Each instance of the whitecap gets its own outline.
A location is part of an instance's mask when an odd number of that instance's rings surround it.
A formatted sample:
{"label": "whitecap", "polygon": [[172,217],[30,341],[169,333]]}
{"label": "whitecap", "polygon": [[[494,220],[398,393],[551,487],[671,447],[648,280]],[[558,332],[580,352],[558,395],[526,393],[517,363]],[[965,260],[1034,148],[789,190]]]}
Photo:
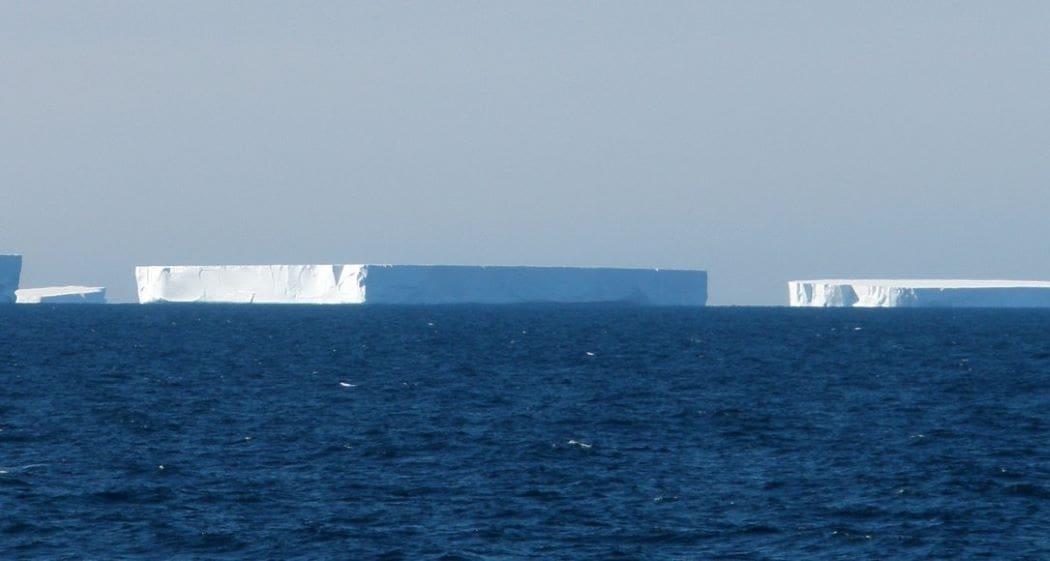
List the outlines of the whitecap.
{"label": "whitecap", "polygon": [[32,468],[39,467],[43,467],[48,464],[28,464],[23,466],[17,467],[12,466],[6,467],[0,467],[0,474],[7,474],[12,472],[16,472],[25,471]]}

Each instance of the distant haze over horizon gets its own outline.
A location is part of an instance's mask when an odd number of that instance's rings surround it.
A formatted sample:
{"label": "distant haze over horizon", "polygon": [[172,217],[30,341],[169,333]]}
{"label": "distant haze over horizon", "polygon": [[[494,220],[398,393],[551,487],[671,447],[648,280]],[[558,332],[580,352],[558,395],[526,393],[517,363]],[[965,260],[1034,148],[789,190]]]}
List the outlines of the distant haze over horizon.
{"label": "distant haze over horizon", "polygon": [[190,3],[18,3],[7,6],[0,27],[0,117],[0,253],[23,254],[22,286],[101,285],[114,303],[135,301],[135,265],[369,263],[636,267],[708,270],[710,304],[786,305],[788,280],[832,278],[978,278],[1050,280],[1050,58],[1050,3],[906,2],[418,3]]}

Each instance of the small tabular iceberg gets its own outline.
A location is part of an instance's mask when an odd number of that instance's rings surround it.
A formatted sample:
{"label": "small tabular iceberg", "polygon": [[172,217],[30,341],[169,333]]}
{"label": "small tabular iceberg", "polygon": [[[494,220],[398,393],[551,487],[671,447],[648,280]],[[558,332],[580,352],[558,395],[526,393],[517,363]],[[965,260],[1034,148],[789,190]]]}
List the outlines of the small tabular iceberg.
{"label": "small tabular iceberg", "polygon": [[0,255],[0,304],[7,303],[13,303],[17,300],[15,293],[18,288],[19,284],[22,265],[22,255]]}
{"label": "small tabular iceberg", "polygon": [[51,287],[24,289],[16,290],[17,303],[22,304],[104,304],[106,291],[105,287],[66,286]]}
{"label": "small tabular iceberg", "polygon": [[594,268],[380,265],[347,264],[341,265],[179,266],[155,266],[135,267],[139,302],[355,304],[452,304],[466,303],[499,304],[546,302],[556,303],[623,302],[658,305],[704,306],[707,296],[707,276],[705,271]]}
{"label": "small tabular iceberg", "polygon": [[1050,307],[1050,281],[970,280],[902,279],[898,280],[880,279],[831,279],[821,280],[789,281],[788,286],[790,306],[803,307]]}

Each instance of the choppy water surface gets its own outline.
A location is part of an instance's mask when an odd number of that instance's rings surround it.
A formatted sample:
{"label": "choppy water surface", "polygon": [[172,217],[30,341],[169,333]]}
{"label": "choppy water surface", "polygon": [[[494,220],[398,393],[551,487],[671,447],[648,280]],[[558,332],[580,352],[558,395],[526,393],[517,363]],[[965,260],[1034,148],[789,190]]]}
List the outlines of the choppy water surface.
{"label": "choppy water surface", "polygon": [[0,556],[5,559],[370,559],[1050,559],[1050,311],[665,309],[555,306],[509,307],[8,307],[0,308]]}

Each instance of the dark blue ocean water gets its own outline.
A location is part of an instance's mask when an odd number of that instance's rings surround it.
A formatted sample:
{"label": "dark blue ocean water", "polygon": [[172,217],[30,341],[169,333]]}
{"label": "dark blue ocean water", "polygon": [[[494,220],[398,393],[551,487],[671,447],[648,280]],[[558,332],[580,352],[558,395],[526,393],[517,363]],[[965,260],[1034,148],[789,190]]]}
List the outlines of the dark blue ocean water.
{"label": "dark blue ocean water", "polygon": [[0,559],[1050,559],[1050,313],[1046,311],[693,309],[569,306],[493,307],[5,307],[0,316]]}

